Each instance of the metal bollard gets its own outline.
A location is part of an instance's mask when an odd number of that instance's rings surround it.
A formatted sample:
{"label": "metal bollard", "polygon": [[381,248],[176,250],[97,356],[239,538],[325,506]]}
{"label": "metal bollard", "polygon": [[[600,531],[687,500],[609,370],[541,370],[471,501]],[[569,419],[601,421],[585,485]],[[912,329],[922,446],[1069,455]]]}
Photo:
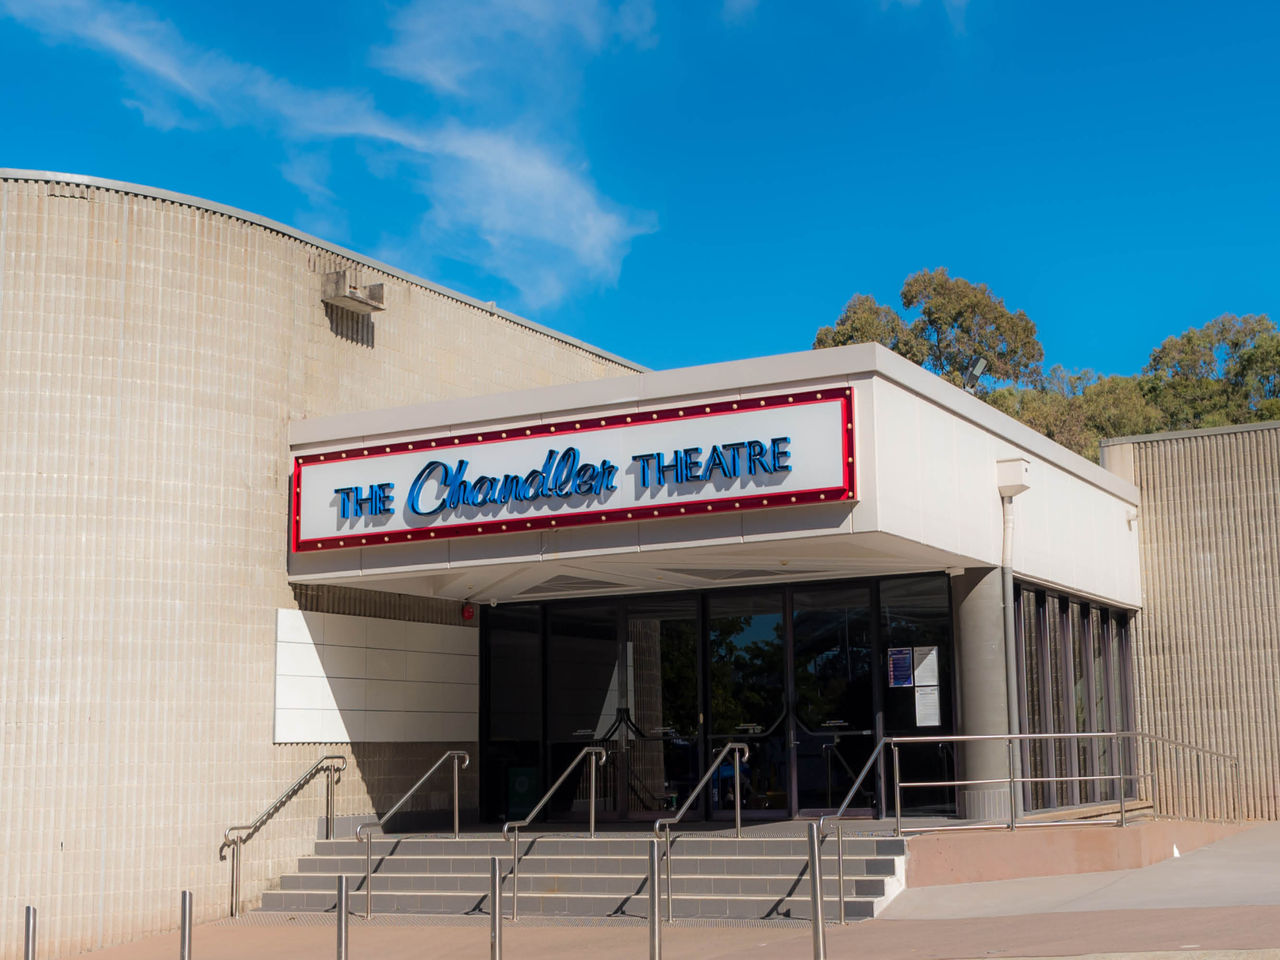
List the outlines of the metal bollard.
{"label": "metal bollard", "polygon": [[239,916],[240,890],[240,864],[242,841],[242,837],[237,837],[232,842],[230,851],[231,869],[230,916],[234,918]]}
{"label": "metal bollard", "polygon": [[25,909],[24,960],[36,960],[37,914],[36,908],[29,905]]}
{"label": "metal bollard", "polygon": [[501,960],[502,950],[502,932],[501,927],[502,919],[501,882],[499,857],[490,857],[490,950],[491,960]]}
{"label": "metal bollard", "polygon": [[741,784],[740,767],[741,755],[740,750],[734,748],[734,791],[735,813],[735,835],[737,839],[742,839],[741,810]]}
{"label": "metal bollard", "polygon": [[813,960],[825,960],[825,933],[822,914],[823,902],[821,883],[821,857],[817,824],[811,821],[808,825],[808,840],[811,893]]}
{"label": "metal bollard", "polygon": [[[337,885],[337,937],[336,950],[337,960],[346,960],[348,951],[348,884],[346,875],[339,875]],[[366,897],[371,897],[371,891],[366,890]]]}
{"label": "metal bollard", "polygon": [[193,913],[193,896],[191,891],[183,891],[181,895],[180,956],[180,960],[191,960],[191,948]]}
{"label": "metal bollard", "polygon": [[659,883],[659,841],[655,838],[649,841],[648,850],[648,910],[649,932],[649,960],[661,960],[661,929]]}

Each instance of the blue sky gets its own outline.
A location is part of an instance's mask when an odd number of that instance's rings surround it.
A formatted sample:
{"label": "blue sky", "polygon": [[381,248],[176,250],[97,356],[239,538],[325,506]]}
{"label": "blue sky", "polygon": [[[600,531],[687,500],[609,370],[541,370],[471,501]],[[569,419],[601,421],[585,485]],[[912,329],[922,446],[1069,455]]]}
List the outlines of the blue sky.
{"label": "blue sky", "polygon": [[1276,224],[1280,222],[1280,81],[1274,68],[1280,4],[1011,0],[705,0],[497,0],[287,4],[0,0],[1,166],[84,173],[173,189],[251,210],[384,260],[656,368],[805,349],[855,292],[895,304],[904,277],[929,266],[985,284],[1036,322],[1049,364],[1133,374],[1162,339],[1225,312],[1280,312]]}

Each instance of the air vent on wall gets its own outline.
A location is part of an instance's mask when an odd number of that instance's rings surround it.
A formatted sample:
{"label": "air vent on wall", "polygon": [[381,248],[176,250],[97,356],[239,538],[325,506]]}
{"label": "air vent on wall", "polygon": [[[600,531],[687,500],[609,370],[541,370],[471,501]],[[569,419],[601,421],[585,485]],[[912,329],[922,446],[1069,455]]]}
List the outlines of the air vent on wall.
{"label": "air vent on wall", "polygon": [[324,275],[322,298],[324,303],[364,315],[384,310],[384,285],[380,283],[361,287],[355,270],[340,270]]}

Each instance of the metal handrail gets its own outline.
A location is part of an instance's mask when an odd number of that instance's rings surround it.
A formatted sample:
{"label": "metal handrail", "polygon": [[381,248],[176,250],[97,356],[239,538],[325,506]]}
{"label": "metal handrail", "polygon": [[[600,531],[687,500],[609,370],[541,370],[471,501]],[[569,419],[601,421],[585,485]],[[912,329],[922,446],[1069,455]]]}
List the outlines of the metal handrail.
{"label": "metal handrail", "polygon": [[[839,735],[835,735],[831,741],[822,744],[821,752],[826,760],[828,785],[827,789],[828,803],[830,803],[831,785],[831,765],[830,758],[833,754],[851,778],[858,776],[838,749]],[[874,730],[848,731],[855,735],[861,735],[874,736]]]}
{"label": "metal handrail", "polygon": [[[1199,786],[1199,805],[1202,812],[1208,809],[1203,773],[1205,757],[1230,765],[1234,785],[1235,814],[1238,820],[1241,812],[1239,766],[1238,757],[1168,738],[1135,731],[883,737],[876,746],[836,812],[822,816],[817,823],[819,840],[827,836],[831,821],[837,826],[837,858],[840,872],[838,897],[841,923],[845,922],[845,908],[842,825],[848,807],[874,763],[888,744],[893,753],[895,835],[901,837],[905,831],[902,825],[901,792],[902,788],[1009,784],[1010,817],[1007,824],[971,824],[922,828],[906,828],[906,832],[1006,828],[1013,831],[1018,826],[1016,786],[1024,783],[1117,781],[1118,787],[1119,817],[1115,819],[1088,821],[1097,824],[1125,826],[1127,822],[1125,784],[1129,781],[1151,780],[1152,786],[1152,811],[1156,816],[1155,789],[1158,778],[1154,772],[1124,771],[1124,759],[1120,759],[1120,773],[1094,775],[1082,774],[1047,777],[1015,777],[1014,751],[1016,743],[1033,740],[1054,741],[1104,740],[1146,742],[1189,751],[1196,755]],[[904,783],[900,780],[898,747],[903,744],[938,744],[983,741],[1006,742],[1009,754],[1009,776],[986,779],[925,781]],[[1222,798],[1223,811],[1231,805],[1224,784]],[[1033,824],[1043,826],[1082,821],[1052,821]]]}
{"label": "metal handrail", "polygon": [[[1203,776],[1205,761],[1218,761],[1230,767],[1234,786],[1234,796],[1229,799],[1224,786],[1221,798],[1224,822],[1227,818],[1225,811],[1234,798],[1235,818],[1239,820],[1242,807],[1238,757],[1170,738],[1138,731],[1093,732],[925,736],[885,738],[893,747],[895,759],[895,817],[898,823],[897,832],[901,836],[900,788],[943,784],[899,783],[896,770],[898,744],[1003,741],[1008,744],[1010,756],[1010,776],[990,782],[1009,784],[1011,812],[1008,830],[1016,829],[1016,784],[1039,782],[1083,782],[1095,780],[1119,780],[1119,821],[1092,821],[1098,823],[1114,823],[1124,827],[1126,819],[1124,784],[1129,780],[1151,779],[1153,785],[1152,812],[1157,815],[1154,787],[1158,780],[1154,773],[1142,774],[1136,770],[1094,777],[1079,774],[1041,778],[1013,777],[1013,755],[1015,743],[1033,740],[1060,741],[1101,740],[1142,742],[1185,750],[1195,756],[1198,772],[1200,810],[1205,813],[1209,807]],[[956,781],[945,785],[978,785],[984,781]],[[961,829],[961,827],[938,827],[937,829]],[[1119,763],[1122,769],[1125,763],[1122,758]]]}
{"label": "metal handrail", "polygon": [[370,919],[372,898],[371,879],[372,868],[371,859],[372,834],[366,831],[375,826],[382,827],[436,771],[446,760],[453,759],[453,839],[459,839],[460,834],[459,821],[459,771],[458,760],[462,759],[462,769],[469,767],[469,753],[461,750],[450,750],[443,754],[432,766],[392,807],[389,811],[376,821],[368,821],[359,825],[355,833],[357,840],[364,839],[366,848],[366,869],[364,886],[366,903],[365,919]]}
{"label": "metal handrail", "polygon": [[729,742],[722,748],[697,784],[690,792],[685,802],[673,817],[657,819],[654,824],[655,837],[662,838],[665,831],[667,887],[667,905],[668,923],[673,921],[672,889],[671,826],[679,822],[690,808],[719,767],[727,753],[734,750],[734,783],[735,825],[736,837],[741,839],[741,798],[740,767],[741,761],[749,758],[749,747],[743,742]]}
{"label": "metal handrail", "polygon": [[[518,847],[519,828],[528,826],[565,781],[569,775],[585,757],[591,756],[589,798],[589,837],[595,839],[595,816],[597,767],[607,762],[607,752],[604,748],[587,746],[583,748],[523,820],[509,821],[503,824],[502,835],[505,841],[509,836],[513,843],[512,890],[512,921],[518,920],[518,870],[520,857]],[[491,909],[498,910],[501,905],[495,903]]]}
{"label": "metal handrail", "polygon": [[890,738],[882,737],[873,750],[835,813],[821,816],[818,821],[817,838],[819,846],[828,833],[828,821],[835,821],[837,826],[837,857],[839,892],[838,898],[839,906],[839,923],[846,923],[844,890],[845,882],[843,851],[843,830],[842,825],[847,809]]}
{"label": "metal handrail", "polygon": [[882,737],[876,745],[839,806],[834,813],[824,815],[819,818],[819,837],[825,837],[828,832],[827,824],[832,821],[840,821],[845,819],[845,814],[849,806],[875,762],[882,752],[884,747],[892,738]]}
{"label": "metal handrail", "polygon": [[934,743],[983,741],[1081,739],[1116,739],[1135,738],[1172,745],[1228,760],[1239,759],[1234,755],[1216,752],[1193,744],[1139,731],[1105,731],[1086,732],[973,735],[942,735],[934,737],[918,736],[903,736],[885,737],[886,741],[900,743]]}
{"label": "metal handrail", "polygon": [[[231,848],[231,870],[230,915],[235,918],[239,915],[241,848],[283,804],[287,802],[322,766],[327,766],[326,807],[326,839],[332,839],[334,820],[334,794],[335,774],[346,770],[347,758],[341,755],[327,755],[320,758],[287,788],[250,824],[231,826],[224,831],[224,845]],[[232,833],[240,834],[233,838]]]}

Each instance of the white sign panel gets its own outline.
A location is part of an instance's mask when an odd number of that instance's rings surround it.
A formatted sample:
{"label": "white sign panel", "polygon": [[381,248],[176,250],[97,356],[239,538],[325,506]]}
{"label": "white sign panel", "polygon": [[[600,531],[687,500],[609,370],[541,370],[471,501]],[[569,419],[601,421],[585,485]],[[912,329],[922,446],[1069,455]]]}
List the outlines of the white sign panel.
{"label": "white sign panel", "polygon": [[915,694],[916,725],[920,727],[939,726],[941,722],[939,686],[916,686]]}
{"label": "white sign panel", "polygon": [[914,660],[914,684],[920,686],[937,685],[939,681],[938,658],[938,646],[918,646],[913,648]]}
{"label": "white sign panel", "polygon": [[443,537],[513,532],[590,523],[603,523],[853,499],[852,393],[839,389],[575,420],[303,456],[295,459],[293,483],[293,544],[296,551],[361,547]]}

